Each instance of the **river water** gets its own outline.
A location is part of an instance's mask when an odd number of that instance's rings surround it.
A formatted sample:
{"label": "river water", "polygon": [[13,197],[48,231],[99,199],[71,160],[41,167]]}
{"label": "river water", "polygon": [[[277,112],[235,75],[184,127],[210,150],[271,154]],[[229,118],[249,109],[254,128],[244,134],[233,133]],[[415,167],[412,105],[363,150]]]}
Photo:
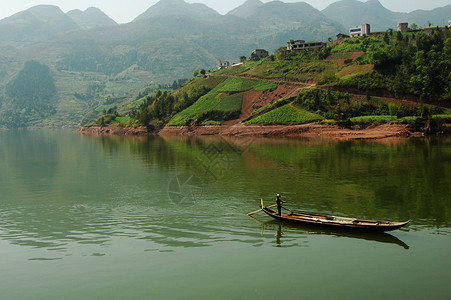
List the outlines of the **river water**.
{"label": "river water", "polygon": [[[0,299],[7,299],[361,299],[449,299],[451,290],[451,138],[442,137],[343,142],[318,139],[284,138],[140,137],[80,136],[66,130],[32,130],[28,131],[0,131]],[[412,220],[406,228],[382,234],[358,233],[299,226],[278,222],[261,213],[252,218],[244,214],[258,209],[261,199],[272,205],[276,193],[280,193],[290,209],[354,217],[397,221]]]}

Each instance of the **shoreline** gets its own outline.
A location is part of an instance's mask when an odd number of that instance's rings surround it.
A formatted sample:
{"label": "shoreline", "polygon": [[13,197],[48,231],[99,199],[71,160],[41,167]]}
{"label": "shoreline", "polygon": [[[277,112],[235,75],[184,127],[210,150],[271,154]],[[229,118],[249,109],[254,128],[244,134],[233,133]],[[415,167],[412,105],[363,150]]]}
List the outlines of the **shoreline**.
{"label": "shoreline", "polygon": [[[408,125],[391,123],[368,127],[364,129],[355,129],[343,128],[335,125],[311,123],[300,125],[252,125],[238,124],[229,126],[225,125],[211,126],[200,126],[196,127],[190,126],[167,126],[157,132],[148,130],[145,126],[133,128],[123,128],[114,126],[106,127],[83,127],[73,132],[84,135],[115,135],[138,136],[154,135],[167,136],[200,136],[213,135],[231,137],[248,137],[252,136],[261,137],[275,137],[279,136],[292,137],[324,137],[339,140],[359,140],[380,139],[396,137],[425,136],[425,132],[413,132],[409,130]],[[451,128],[447,126],[447,133],[449,133]]]}

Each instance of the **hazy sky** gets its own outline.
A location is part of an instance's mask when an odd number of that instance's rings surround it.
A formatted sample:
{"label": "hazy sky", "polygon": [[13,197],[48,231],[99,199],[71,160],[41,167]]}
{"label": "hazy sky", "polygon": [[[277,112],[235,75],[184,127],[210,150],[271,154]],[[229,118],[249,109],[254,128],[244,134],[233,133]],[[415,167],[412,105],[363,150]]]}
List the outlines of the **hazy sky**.
{"label": "hazy sky", "polygon": [[[131,21],[136,17],[158,1],[159,0],[130,0],[130,2],[122,0],[0,0],[0,19],[10,16],[18,12],[40,4],[47,4],[59,6],[65,12],[75,9],[80,9],[84,10],[89,7],[98,7],[118,23],[126,23]],[[379,0],[385,7],[393,11],[402,12],[409,12],[418,9],[423,9],[428,10],[450,4],[450,0]],[[195,3],[203,3],[216,10],[220,13],[224,14],[245,2],[247,0],[185,0],[186,2]],[[283,0],[283,2],[305,2],[309,3],[316,8],[321,10],[337,0]],[[269,2],[269,0],[263,0],[263,2]],[[366,3],[366,0],[361,1]]]}

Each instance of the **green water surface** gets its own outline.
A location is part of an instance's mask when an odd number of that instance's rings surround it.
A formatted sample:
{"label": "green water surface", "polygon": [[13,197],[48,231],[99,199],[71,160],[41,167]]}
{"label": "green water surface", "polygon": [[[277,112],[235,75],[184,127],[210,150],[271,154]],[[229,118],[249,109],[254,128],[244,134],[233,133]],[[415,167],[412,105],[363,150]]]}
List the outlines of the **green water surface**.
{"label": "green water surface", "polygon": [[[32,130],[28,131],[0,131],[0,299],[382,299],[448,299],[451,294],[451,138],[444,137],[342,142],[318,139],[282,138],[152,137],[80,136],[66,130]],[[412,220],[407,228],[383,234],[351,232],[293,225],[276,221],[263,214],[247,217],[245,213],[257,210],[261,198],[271,205],[276,193],[280,193],[290,209],[345,216],[396,221]]]}

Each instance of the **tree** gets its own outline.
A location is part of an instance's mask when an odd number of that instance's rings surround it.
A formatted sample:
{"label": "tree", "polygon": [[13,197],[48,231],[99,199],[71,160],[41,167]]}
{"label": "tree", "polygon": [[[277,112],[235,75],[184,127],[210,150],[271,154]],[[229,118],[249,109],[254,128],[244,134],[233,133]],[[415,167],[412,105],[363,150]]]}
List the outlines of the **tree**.
{"label": "tree", "polygon": [[203,68],[200,72],[201,75],[205,75],[206,74],[206,70],[204,69]]}
{"label": "tree", "polygon": [[418,25],[416,23],[412,23],[411,25],[411,29],[413,30],[417,30],[418,29]]}
{"label": "tree", "polygon": [[246,59],[246,56],[241,56],[240,59],[241,64],[242,63],[246,61],[247,57]]}
{"label": "tree", "polygon": [[389,44],[390,42],[390,40],[387,32],[385,32],[383,39],[386,44]]}
{"label": "tree", "polygon": [[256,61],[260,60],[260,59],[254,51],[251,55],[250,60]]}
{"label": "tree", "polygon": [[199,75],[199,71],[197,68],[193,73],[193,77],[197,77]]}

